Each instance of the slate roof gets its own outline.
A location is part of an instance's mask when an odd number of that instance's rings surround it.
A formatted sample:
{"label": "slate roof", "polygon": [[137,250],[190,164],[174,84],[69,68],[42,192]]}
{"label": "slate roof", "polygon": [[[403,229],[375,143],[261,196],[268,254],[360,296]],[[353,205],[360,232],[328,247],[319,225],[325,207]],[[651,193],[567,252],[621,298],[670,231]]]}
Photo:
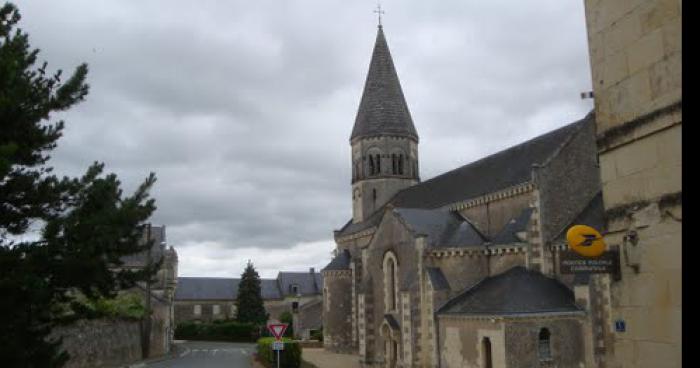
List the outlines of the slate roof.
{"label": "slate roof", "polygon": [[593,114],[589,114],[583,119],[534,138],[522,143],[486,157],[400,191],[390,202],[396,207],[411,208],[436,208],[463,201],[530,181],[533,165],[542,163],[555,153],[562,143],[584,125],[593,123]]}
{"label": "slate roof", "polygon": [[[177,284],[175,295],[175,300],[236,300],[240,278],[235,278],[185,277],[179,277]],[[264,300],[281,299],[292,294],[289,286],[293,284],[298,284],[302,295],[317,294],[321,294],[322,279],[320,273],[287,272],[280,272],[277,279],[261,279],[261,295]]]}
{"label": "slate roof", "polygon": [[495,235],[491,241],[492,244],[509,244],[523,242],[515,235],[518,233],[527,231],[527,227],[530,221],[533,208],[527,207],[517,216],[512,219]]}
{"label": "slate roof", "polygon": [[341,236],[349,234],[353,234],[370,228],[376,226],[380,223],[384,213],[384,206],[380,210],[376,211],[369,217],[364,221],[357,223],[353,223],[351,218],[341,229],[337,231],[336,235]]}
{"label": "slate roof", "polygon": [[441,209],[431,210],[399,208],[392,210],[402,218],[408,227],[418,234],[423,234],[427,236],[427,243],[429,247],[449,247],[476,246],[484,244],[486,238],[481,234],[467,221],[462,218],[459,214],[449,211]]}
{"label": "slate roof", "polygon": [[267,300],[270,299],[282,299],[282,294],[280,290],[278,280],[274,279],[261,279],[261,294],[262,298]]}
{"label": "slate roof", "polygon": [[229,278],[186,277],[179,277],[175,293],[175,300],[235,300],[238,289],[239,279]]}
{"label": "slate roof", "polygon": [[486,278],[464,292],[449,301],[438,310],[438,314],[477,315],[512,315],[540,313],[566,313],[582,311],[575,303],[574,293],[563,284],[538,272],[525,269],[524,267],[518,266],[498,275]]}
{"label": "slate roof", "polygon": [[440,268],[436,267],[427,267],[426,270],[429,277],[434,290],[449,290],[450,288],[449,284],[446,278]]}
{"label": "slate roof", "polygon": [[589,202],[583,210],[578,214],[576,218],[555,236],[553,242],[556,243],[562,243],[566,242],[566,233],[570,227],[577,224],[590,226],[602,233],[605,233],[607,227],[604,215],[604,205],[602,196],[602,192],[598,192]]}
{"label": "slate roof", "polygon": [[406,102],[401,87],[387,43],[381,26],[379,26],[371,61],[357,115],[350,140],[360,137],[365,137],[388,134],[410,137],[417,141],[418,137]]}
{"label": "slate roof", "polygon": [[[434,209],[478,197],[482,195],[531,181],[532,169],[533,165],[540,164],[544,162],[553,155],[566,140],[586,124],[594,124],[594,116],[592,112],[582,119],[534,138],[522,143],[463,166],[447,172],[398,192],[388,203],[397,208]],[[343,236],[355,233],[370,228],[379,224],[385,210],[385,206],[379,209],[363,222],[357,223],[348,222],[336,235]]]}
{"label": "slate roof", "polygon": [[340,251],[322,271],[341,270],[348,270],[350,265],[351,257],[350,253],[347,249],[343,249],[345,250]]}
{"label": "slate roof", "polygon": [[280,272],[278,275],[277,280],[279,284],[282,295],[286,296],[295,295],[292,291],[292,286],[297,284],[299,293],[302,295],[317,294],[321,293],[321,284],[316,281],[315,274],[308,272]]}

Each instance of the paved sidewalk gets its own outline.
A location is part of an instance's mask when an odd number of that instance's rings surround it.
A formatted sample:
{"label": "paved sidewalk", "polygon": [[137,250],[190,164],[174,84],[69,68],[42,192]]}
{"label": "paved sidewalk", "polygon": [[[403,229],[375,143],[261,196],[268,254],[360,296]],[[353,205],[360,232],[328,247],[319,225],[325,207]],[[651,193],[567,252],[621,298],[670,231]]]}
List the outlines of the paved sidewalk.
{"label": "paved sidewalk", "polygon": [[359,360],[359,356],[350,354],[341,354],[329,352],[321,348],[303,348],[303,360],[313,364],[319,368],[360,368]]}

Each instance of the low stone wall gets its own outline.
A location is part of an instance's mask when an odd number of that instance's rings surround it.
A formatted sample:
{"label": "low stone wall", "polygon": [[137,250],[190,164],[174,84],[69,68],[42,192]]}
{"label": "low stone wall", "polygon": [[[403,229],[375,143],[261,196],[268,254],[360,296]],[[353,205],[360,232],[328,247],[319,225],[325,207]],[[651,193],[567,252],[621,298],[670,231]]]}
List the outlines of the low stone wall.
{"label": "low stone wall", "polygon": [[64,368],[95,367],[115,366],[141,360],[140,322],[131,320],[115,320],[100,319],[96,320],[81,320],[72,325],[55,329],[52,336],[63,336],[63,347],[70,355],[70,359]]}

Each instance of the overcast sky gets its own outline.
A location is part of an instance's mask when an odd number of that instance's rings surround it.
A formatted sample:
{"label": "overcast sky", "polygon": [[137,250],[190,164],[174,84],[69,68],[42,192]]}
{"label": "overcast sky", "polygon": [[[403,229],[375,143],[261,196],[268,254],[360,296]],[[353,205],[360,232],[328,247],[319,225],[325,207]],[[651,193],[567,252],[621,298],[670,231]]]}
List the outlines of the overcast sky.
{"label": "overcast sky", "polygon": [[[152,193],[158,204],[152,223],[166,226],[168,242],[179,253],[179,276],[238,277],[250,258],[263,277],[275,277],[278,270],[297,271],[322,268],[331,258],[333,229],[340,229],[351,216],[349,139],[376,37],[375,0],[282,0],[232,1],[16,0],[32,45],[41,49],[40,60],[48,61],[50,70],[72,71],[80,62],[88,62],[90,91],[87,100],[67,113],[51,117],[66,120],[66,131],[50,162],[60,174],[81,175],[94,160],[105,162],[107,171],[117,173],[129,193],[152,171],[159,178]],[[454,0],[428,1],[382,0],[385,33],[420,140],[421,176],[424,180],[579,119],[593,107],[591,100],[581,100],[580,92],[591,90],[583,0],[476,1]]]}

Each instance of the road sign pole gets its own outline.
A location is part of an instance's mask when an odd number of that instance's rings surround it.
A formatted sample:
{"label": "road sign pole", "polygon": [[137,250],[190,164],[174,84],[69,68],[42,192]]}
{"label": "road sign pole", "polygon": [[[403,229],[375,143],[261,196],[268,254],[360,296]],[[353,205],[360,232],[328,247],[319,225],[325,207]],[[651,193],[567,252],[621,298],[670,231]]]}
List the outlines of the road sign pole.
{"label": "road sign pole", "polygon": [[280,350],[277,350],[277,368],[280,368]]}

